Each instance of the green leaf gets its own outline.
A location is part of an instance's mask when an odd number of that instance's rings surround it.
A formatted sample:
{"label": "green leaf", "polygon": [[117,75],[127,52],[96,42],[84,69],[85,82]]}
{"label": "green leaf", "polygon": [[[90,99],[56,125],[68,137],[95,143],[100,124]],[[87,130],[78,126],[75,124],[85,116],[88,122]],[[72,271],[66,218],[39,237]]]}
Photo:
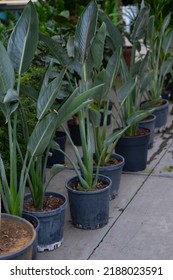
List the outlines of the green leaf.
{"label": "green leaf", "polygon": [[57,97],[60,90],[65,72],[65,70],[63,69],[57,78],[56,78],[48,84],[48,86],[41,89],[38,99],[37,104],[37,118],[40,119],[48,112]]}
{"label": "green leaf", "polygon": [[140,40],[142,38],[143,38],[144,33],[147,27],[149,12],[148,6],[147,8],[146,6],[144,7],[140,10],[134,23],[134,25],[131,37],[133,43],[134,42]]}
{"label": "green leaf", "polygon": [[100,122],[101,114],[99,110],[98,112],[98,110],[94,104],[91,104],[89,107],[89,118],[91,122],[94,127],[98,127],[100,126]]}
{"label": "green leaf", "polygon": [[161,28],[159,36],[162,37],[166,30],[166,29],[168,26],[170,22],[171,18],[171,13],[169,13],[164,20],[162,25]]}
{"label": "green leaf", "polygon": [[124,42],[124,38],[122,36],[120,31],[117,26],[115,26],[108,16],[101,10],[99,10],[99,19],[100,21],[105,23],[107,28],[107,34],[111,40],[113,44],[114,48],[121,46],[123,46]]}
{"label": "green leaf", "polygon": [[159,74],[164,77],[165,77],[167,73],[171,72],[171,71],[173,64],[173,57],[170,57],[169,59],[163,62],[161,67],[160,70]]}
{"label": "green leaf", "polygon": [[24,85],[21,84],[20,87],[20,92],[26,96],[27,96],[34,100],[35,101],[37,101],[38,97],[38,91],[34,89],[34,88],[30,86]]}
{"label": "green leaf", "polygon": [[118,96],[120,103],[123,103],[126,98],[131,94],[135,87],[136,83],[136,79],[134,78],[132,78],[132,79],[124,84],[123,85],[119,90],[118,88]]}
{"label": "green leaf", "polygon": [[101,85],[99,84],[103,84],[103,86],[102,87],[97,89],[95,92],[94,97],[93,95],[94,100],[98,102],[99,103],[106,98],[109,90],[110,82],[110,76],[108,72],[104,69],[102,71],[97,74],[94,80],[93,86],[95,87]]}
{"label": "green leaf", "polygon": [[171,52],[171,50],[173,47],[173,30],[171,29],[166,35],[164,38],[162,45],[162,49],[163,49],[165,55],[167,55],[170,50]]}
{"label": "green leaf", "polygon": [[4,103],[10,103],[8,102],[18,101],[19,99],[19,97],[16,91],[12,89],[9,89],[7,92],[7,93],[4,98]]}
{"label": "green leaf", "polygon": [[18,72],[21,73],[27,71],[34,56],[36,50],[38,39],[38,21],[36,12],[34,4],[33,4],[31,0],[25,7],[23,11],[21,16],[18,21],[12,32],[8,42],[8,46],[7,50],[13,64],[14,69]]}
{"label": "green leaf", "polygon": [[54,164],[51,169],[50,172],[51,175],[54,176],[62,171],[66,168],[66,166],[61,164]]}
{"label": "green leaf", "polygon": [[131,126],[131,125],[135,124],[144,119],[150,115],[152,114],[153,110],[139,110],[135,112],[127,119],[127,124]]}
{"label": "green leaf", "polygon": [[70,61],[70,60],[67,54],[65,49],[63,49],[63,48],[58,42],[51,38],[41,33],[39,35],[39,39],[45,43],[48,48],[54,56],[60,63],[64,68],[65,66],[69,65]]}
{"label": "green leaf", "polygon": [[104,49],[105,40],[106,36],[106,27],[105,23],[102,23],[101,27],[99,28],[93,42],[91,49],[92,59],[93,63],[99,72],[102,64]]}
{"label": "green leaf", "polygon": [[149,19],[147,27],[147,41],[150,42],[150,39],[153,38],[154,38],[155,29],[154,24],[155,20],[155,16],[151,16]]}
{"label": "green leaf", "polygon": [[85,60],[88,49],[90,46],[95,35],[97,26],[97,20],[98,14],[97,3],[93,0],[88,5],[80,17],[77,26],[75,34],[74,44],[75,46],[75,55],[79,62],[83,65]]}
{"label": "green leaf", "polygon": [[9,119],[12,113],[13,113],[17,110],[19,103],[17,102],[15,103],[13,105],[13,103],[9,105],[10,104],[6,105],[8,104],[0,104],[0,107],[6,119],[6,121],[7,123]]}
{"label": "green leaf", "polygon": [[36,156],[42,155],[49,144],[53,136],[56,126],[57,114],[53,113],[48,115],[39,122],[36,126],[30,137],[27,148],[33,157]]}
{"label": "green leaf", "polygon": [[113,86],[115,82],[116,75],[118,74],[120,64],[120,60],[122,51],[122,48],[120,47],[118,47],[114,52],[108,61],[108,63],[106,67],[107,72],[108,72],[110,77],[109,84],[109,88],[110,90]]}
{"label": "green leaf", "polygon": [[0,95],[4,95],[7,91],[9,89],[14,87],[15,80],[15,76],[13,67],[10,59],[4,47],[0,41]]}
{"label": "green leaf", "polygon": [[104,85],[100,85],[96,87],[94,87],[86,91],[79,94],[79,92],[78,88],[74,91],[62,105],[59,109],[58,111],[58,115],[57,126],[58,127],[64,122],[71,116],[75,114],[87,104],[91,102],[92,100],[91,98],[93,97],[97,90],[103,86]]}

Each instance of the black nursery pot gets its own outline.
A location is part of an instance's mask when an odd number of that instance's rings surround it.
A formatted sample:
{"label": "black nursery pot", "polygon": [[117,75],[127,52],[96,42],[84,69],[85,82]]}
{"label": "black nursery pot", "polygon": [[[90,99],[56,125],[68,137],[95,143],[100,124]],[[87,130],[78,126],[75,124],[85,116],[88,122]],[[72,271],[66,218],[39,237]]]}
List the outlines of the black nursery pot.
{"label": "black nursery pot", "polygon": [[[113,164],[109,166],[100,166],[99,169],[99,174],[100,174],[104,175],[108,177],[112,180],[112,184],[110,190],[110,200],[115,199],[115,198],[118,194],[121,179],[121,175],[125,162],[124,158],[120,155],[116,153],[114,153],[111,155],[111,159],[115,159],[119,161],[117,164]],[[94,167],[94,172],[96,169],[96,167]]]}
{"label": "black nursery pot", "polygon": [[28,221],[32,224],[36,232],[36,236],[37,235],[33,245],[32,258],[32,260],[35,260],[37,256],[37,252],[38,238],[38,233],[40,225],[39,219],[35,216],[31,214],[27,213],[22,213],[22,217]]}
{"label": "black nursery pot", "polygon": [[108,186],[102,189],[91,191],[80,191],[72,189],[70,186],[73,183],[78,182],[78,177],[73,177],[66,183],[66,187],[68,192],[69,203],[71,216],[72,224],[78,228],[85,229],[96,229],[104,227],[108,223],[109,219],[109,204],[110,190],[112,182],[110,178],[107,177],[100,174],[99,178],[104,181],[108,183]]}
{"label": "black nursery pot", "polygon": [[[40,224],[38,232],[38,241],[37,250],[40,252],[47,250],[47,251],[51,251],[61,246],[61,245],[63,241],[64,225],[65,221],[65,211],[67,204],[67,200],[65,196],[61,194],[53,192],[47,192],[46,191],[45,196],[53,196],[59,198],[63,200],[63,204],[59,207],[55,209],[49,211],[43,212],[38,212],[40,211],[35,212],[26,210],[23,210],[23,214],[31,214],[36,217],[39,220]],[[25,194],[25,199],[31,198],[31,194]]]}
{"label": "black nursery pot", "polygon": [[80,133],[79,124],[75,123],[74,122],[72,119],[67,122],[67,123],[71,138],[72,138],[73,143],[77,146],[81,146],[81,137]]}
{"label": "black nursery pot", "polygon": [[143,170],[146,168],[147,164],[148,146],[150,138],[150,133],[149,129],[145,129],[149,132],[147,134],[138,136],[125,136],[120,138],[116,146],[116,153],[117,153],[123,156],[125,160],[125,163],[123,167],[123,171],[130,171],[134,172]]}
{"label": "black nursery pot", "polygon": [[148,146],[148,150],[149,149],[153,147],[154,139],[154,132],[155,128],[156,116],[153,114],[150,115],[150,116],[143,120],[139,122],[139,127],[143,127],[149,129],[151,133],[150,134],[150,138]]}
{"label": "black nursery pot", "polygon": [[[64,154],[59,151],[55,150],[50,150],[51,155],[48,158],[47,162],[47,166],[48,168],[55,164],[64,164],[65,160],[65,158]],[[66,137],[67,139],[66,133],[62,131],[57,131],[55,137],[54,136],[54,141],[56,141],[59,145],[62,150],[65,151]]]}
{"label": "black nursery pot", "polygon": [[[110,125],[111,123],[111,118],[112,112],[113,104],[110,100],[108,108],[107,122],[107,125]],[[100,122],[100,126],[103,126],[104,119],[104,115],[102,111],[103,110],[100,111],[101,115]]]}

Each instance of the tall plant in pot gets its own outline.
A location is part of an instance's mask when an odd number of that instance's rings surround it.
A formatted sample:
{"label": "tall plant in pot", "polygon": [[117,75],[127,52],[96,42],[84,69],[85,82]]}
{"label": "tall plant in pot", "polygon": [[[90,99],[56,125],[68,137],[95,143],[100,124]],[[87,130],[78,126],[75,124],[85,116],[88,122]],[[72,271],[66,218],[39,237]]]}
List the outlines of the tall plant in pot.
{"label": "tall plant in pot", "polygon": [[[1,51],[1,82],[1,108],[7,120],[10,151],[10,175],[8,179],[2,159],[0,160],[1,168],[0,190],[6,212],[12,213],[20,215],[22,214],[25,189],[26,184],[30,188],[31,196],[28,203],[25,199],[24,206],[28,211],[28,204],[32,204],[31,212],[40,219],[40,226],[38,236],[38,243],[40,250],[48,249],[52,249],[61,244],[63,237],[63,232],[64,212],[66,203],[66,199],[63,195],[51,193],[47,194],[46,189],[52,177],[63,169],[63,165],[57,165],[52,167],[49,178],[45,177],[46,171],[46,163],[50,147],[54,146],[53,139],[56,129],[60,127],[70,116],[74,114],[89,102],[92,91],[85,91],[79,97],[77,89],[59,105],[54,102],[59,93],[65,73],[63,68],[61,72],[55,79],[50,80],[51,64],[47,70],[39,93],[34,97],[36,104],[36,109],[35,124],[30,133],[28,126],[28,120],[26,119],[25,110],[20,103],[21,97],[20,84],[20,79],[23,72],[27,71],[36,49],[38,37],[38,24],[34,6],[31,1],[26,7],[23,12],[9,39],[7,52],[2,44],[0,45]],[[24,129],[23,132],[26,149],[22,150],[18,142],[17,122],[21,112],[21,120]],[[45,201],[49,200],[53,197],[53,202],[60,202],[61,206],[52,210],[48,209],[44,210]],[[17,175],[17,158],[21,159],[22,167],[19,178]],[[14,69],[17,73],[17,89],[15,88]],[[42,236],[42,232],[48,232],[48,237]],[[50,223],[51,217],[55,218],[55,222]],[[62,221],[62,225],[59,229],[59,221]],[[62,212],[62,217],[57,216]],[[46,216],[46,222],[42,216]]]}
{"label": "tall plant in pot", "polygon": [[[74,177],[67,182],[66,186],[68,193],[71,214],[72,222],[75,226],[84,229],[96,229],[105,226],[109,220],[109,193],[111,185],[111,180],[107,177],[99,174],[99,168],[94,175],[93,156],[93,143],[92,130],[90,116],[90,104],[86,105],[83,109],[79,111],[77,115],[79,122],[79,126],[81,138],[81,153],[74,144],[65,126],[64,129],[66,132],[75,154],[78,163],[75,163],[66,155],[75,171],[77,176]],[[88,54],[91,49],[91,44],[96,34],[97,28],[98,7],[95,1],[91,1],[82,14],[78,22],[75,34],[74,43],[76,56],[75,58],[78,62],[81,68],[81,77],[79,83],[78,92],[79,96],[87,89],[93,90],[93,97],[98,94],[104,86],[103,83],[98,83],[95,87],[89,79],[92,68],[89,72],[90,61]]]}
{"label": "tall plant in pot", "polygon": [[[24,149],[19,146],[19,140],[17,135],[18,131],[18,116],[21,111],[19,95],[20,91],[20,79],[21,73],[25,71],[29,66],[34,54],[36,48],[38,37],[38,31],[37,24],[34,25],[32,20],[27,28],[22,18],[20,24],[23,24],[24,35],[20,37],[21,41],[21,48],[16,54],[16,60],[14,64],[10,57],[14,42],[9,41],[8,48],[8,53],[4,46],[0,42],[0,59],[1,63],[0,72],[0,95],[1,99],[0,103],[0,107],[6,119],[6,129],[9,151],[9,162],[8,166],[11,168],[6,170],[6,166],[2,160],[3,156],[2,155],[4,151],[2,149],[0,156],[0,192],[5,210],[9,214],[2,214],[1,219],[1,248],[2,250],[1,259],[31,259],[34,251],[34,247],[36,244],[36,233],[32,225],[21,217],[22,211],[26,180],[28,172],[27,167],[27,162],[29,159],[28,153],[24,154]],[[31,25],[34,29],[33,31],[34,39],[32,42],[32,47],[30,47],[30,52],[27,58],[24,54],[26,49],[22,47],[23,39],[24,37],[27,43],[29,43],[29,37],[31,34]],[[23,13],[27,22],[30,18],[32,13],[32,19],[37,23],[37,19],[35,11],[32,4],[29,4]],[[15,69],[18,74],[17,87],[15,84]],[[6,236],[10,236],[10,231],[13,234],[12,243],[10,237],[8,241]],[[18,163],[20,156],[22,157],[20,166],[21,170],[18,170],[19,165]],[[19,240],[24,242],[18,247]],[[28,240],[23,237],[28,235]],[[10,39],[14,36],[14,32]],[[23,231],[24,236],[21,235]]]}
{"label": "tall plant in pot", "polygon": [[[91,130],[94,136],[93,141],[94,148],[93,153],[95,158],[93,162],[96,165],[101,165],[99,172],[105,175],[113,176],[110,179],[114,178],[111,190],[110,198],[112,199],[117,195],[119,186],[122,167],[124,163],[124,159],[119,155],[112,155],[116,141],[123,132],[115,134],[113,130],[113,125],[110,132],[107,127],[109,115],[109,103],[111,94],[111,90],[118,72],[122,44],[123,42],[120,31],[118,29],[110,20],[104,12],[98,9],[96,1],[91,1],[86,8],[84,12],[81,16],[78,22],[74,38],[73,40],[70,36],[70,42],[67,46],[67,53],[65,51],[61,51],[61,55],[55,50],[59,47],[56,41],[42,36],[41,38],[56,58],[60,61],[68,61],[67,65],[69,74],[73,73],[73,80],[70,80],[71,84],[75,84],[75,79],[79,85],[81,92],[86,88],[96,87],[100,84],[104,84],[93,96],[93,101],[87,109],[89,116],[91,126]],[[108,56],[105,50],[111,37],[114,38]],[[79,131],[78,135],[83,134],[83,130],[80,125],[80,117],[78,114],[74,117],[78,120]],[[103,120],[102,128],[100,127],[101,119]],[[66,53],[71,54],[69,63],[69,58]],[[80,136],[80,145],[83,145],[82,141]],[[71,139],[76,146],[78,143]],[[110,26],[106,28],[108,22]],[[95,170],[96,166],[92,169]],[[114,33],[116,36],[112,36]],[[113,161],[116,164],[112,164]],[[108,165],[111,162],[111,166]]]}
{"label": "tall plant in pot", "polygon": [[[134,22],[132,34],[131,33],[132,53],[130,67],[127,67],[126,63],[123,57],[122,58],[120,68],[120,73],[122,82],[122,86],[117,90],[117,111],[119,116],[118,127],[123,127],[130,123],[130,127],[126,131],[124,136],[120,138],[116,146],[116,151],[125,157],[125,164],[122,170],[129,171],[137,171],[142,170],[146,168],[147,158],[147,152],[150,135],[149,131],[138,127],[138,122],[140,121],[152,113],[152,110],[145,111],[140,108],[141,101],[148,85],[151,79],[150,75],[146,72],[146,68],[148,63],[148,53],[142,54],[141,51],[141,39],[143,39],[144,33],[147,25],[147,21],[149,14],[149,10],[142,6]],[[137,152],[137,147],[140,147],[139,141],[141,141],[141,147],[141,152]]]}
{"label": "tall plant in pot", "polygon": [[171,18],[171,14],[169,13],[164,20],[160,28],[156,27],[156,18],[154,15],[149,18],[145,40],[144,40],[146,48],[149,52],[149,62],[147,71],[149,72],[152,78],[147,90],[147,92],[144,103],[142,103],[142,108],[153,108],[155,109],[153,113],[156,115],[156,122],[155,126],[157,129],[161,128],[165,128],[167,122],[168,108],[168,101],[161,96],[164,95],[166,78],[169,73],[171,73],[173,64],[173,30],[169,26]]}

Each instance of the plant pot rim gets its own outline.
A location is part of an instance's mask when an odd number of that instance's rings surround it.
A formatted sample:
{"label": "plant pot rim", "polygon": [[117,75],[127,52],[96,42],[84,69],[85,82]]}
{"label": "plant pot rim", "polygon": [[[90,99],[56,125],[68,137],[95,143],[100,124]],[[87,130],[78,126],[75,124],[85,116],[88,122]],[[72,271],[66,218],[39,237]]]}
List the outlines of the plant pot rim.
{"label": "plant pot rim", "polygon": [[[61,210],[65,208],[67,205],[67,199],[65,195],[60,193],[51,191],[47,191],[44,196],[48,196],[50,195],[54,196],[53,195],[62,197],[63,200],[64,198],[64,203],[57,208],[51,210],[45,211],[37,211],[25,210],[24,208],[23,213],[28,213],[32,215],[32,213],[36,215],[38,218],[40,214],[42,216],[43,213],[48,216],[51,215],[52,217],[55,213],[56,216],[57,211],[61,212]],[[31,193],[26,193],[25,195],[25,199],[27,197],[31,197]]]}
{"label": "plant pot rim", "polygon": [[76,190],[69,187],[69,185],[72,181],[73,182],[79,181],[78,176],[75,176],[71,178],[68,180],[67,181],[65,185],[66,189],[71,192],[78,194],[90,195],[97,194],[99,192],[103,192],[108,189],[109,189],[112,184],[112,180],[107,176],[100,174],[99,174],[98,178],[103,178],[103,181],[105,178],[105,181],[109,182],[108,186],[105,187],[101,189],[95,189],[91,191],[85,190]]}
{"label": "plant pot rim", "polygon": [[1,213],[1,218],[6,217],[4,218],[11,219],[16,220],[16,219],[22,222],[23,223],[27,224],[27,227],[31,229],[30,230],[32,233],[32,237],[30,241],[24,246],[23,246],[18,250],[15,251],[15,252],[4,254],[0,256],[0,260],[3,259],[8,258],[6,257],[10,256],[10,258],[14,258],[12,257],[15,256],[15,255],[20,253],[24,251],[26,248],[31,246],[36,238],[37,234],[33,226],[30,222],[23,218],[19,216],[14,215],[5,213]]}
{"label": "plant pot rim", "polygon": [[[113,169],[116,167],[120,167],[118,166],[124,165],[125,161],[124,157],[121,155],[117,153],[112,153],[111,157],[109,158],[112,159],[117,159],[121,160],[120,162],[116,164],[106,165],[101,165],[99,166],[99,170],[106,169],[104,168]],[[94,168],[97,168],[97,166],[94,166]]]}
{"label": "plant pot rim", "polygon": [[136,138],[134,139],[139,138],[147,137],[149,133],[150,135],[151,133],[150,129],[140,126],[142,127],[139,127],[145,130],[149,132],[148,133],[140,135],[131,135],[133,136],[125,135],[121,136],[120,140],[122,138],[131,139]]}

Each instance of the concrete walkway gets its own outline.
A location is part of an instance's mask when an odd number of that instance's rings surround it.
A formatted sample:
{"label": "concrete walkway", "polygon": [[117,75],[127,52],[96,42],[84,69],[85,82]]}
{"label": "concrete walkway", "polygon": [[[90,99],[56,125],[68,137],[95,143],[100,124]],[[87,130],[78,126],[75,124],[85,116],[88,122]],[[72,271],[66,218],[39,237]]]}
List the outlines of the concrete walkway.
{"label": "concrete walkway", "polygon": [[[172,248],[173,244],[173,125],[172,104],[170,104],[170,109],[167,128],[165,132],[159,133],[155,133],[153,148],[148,150],[148,164],[145,171],[133,173],[123,173],[121,179],[119,193],[116,199],[110,201],[110,217],[109,222],[104,228],[95,230],[84,230],[78,229],[71,225],[68,205],[66,211],[66,218],[64,232],[64,243],[57,249],[50,252],[38,253],[38,259],[63,260],[105,260],[109,259],[114,260],[120,260],[127,259],[131,260],[150,259],[173,260],[173,252]],[[64,186],[67,179],[74,175],[73,171],[58,174],[51,183],[50,189],[68,195]],[[65,148],[71,150],[68,142]]]}

